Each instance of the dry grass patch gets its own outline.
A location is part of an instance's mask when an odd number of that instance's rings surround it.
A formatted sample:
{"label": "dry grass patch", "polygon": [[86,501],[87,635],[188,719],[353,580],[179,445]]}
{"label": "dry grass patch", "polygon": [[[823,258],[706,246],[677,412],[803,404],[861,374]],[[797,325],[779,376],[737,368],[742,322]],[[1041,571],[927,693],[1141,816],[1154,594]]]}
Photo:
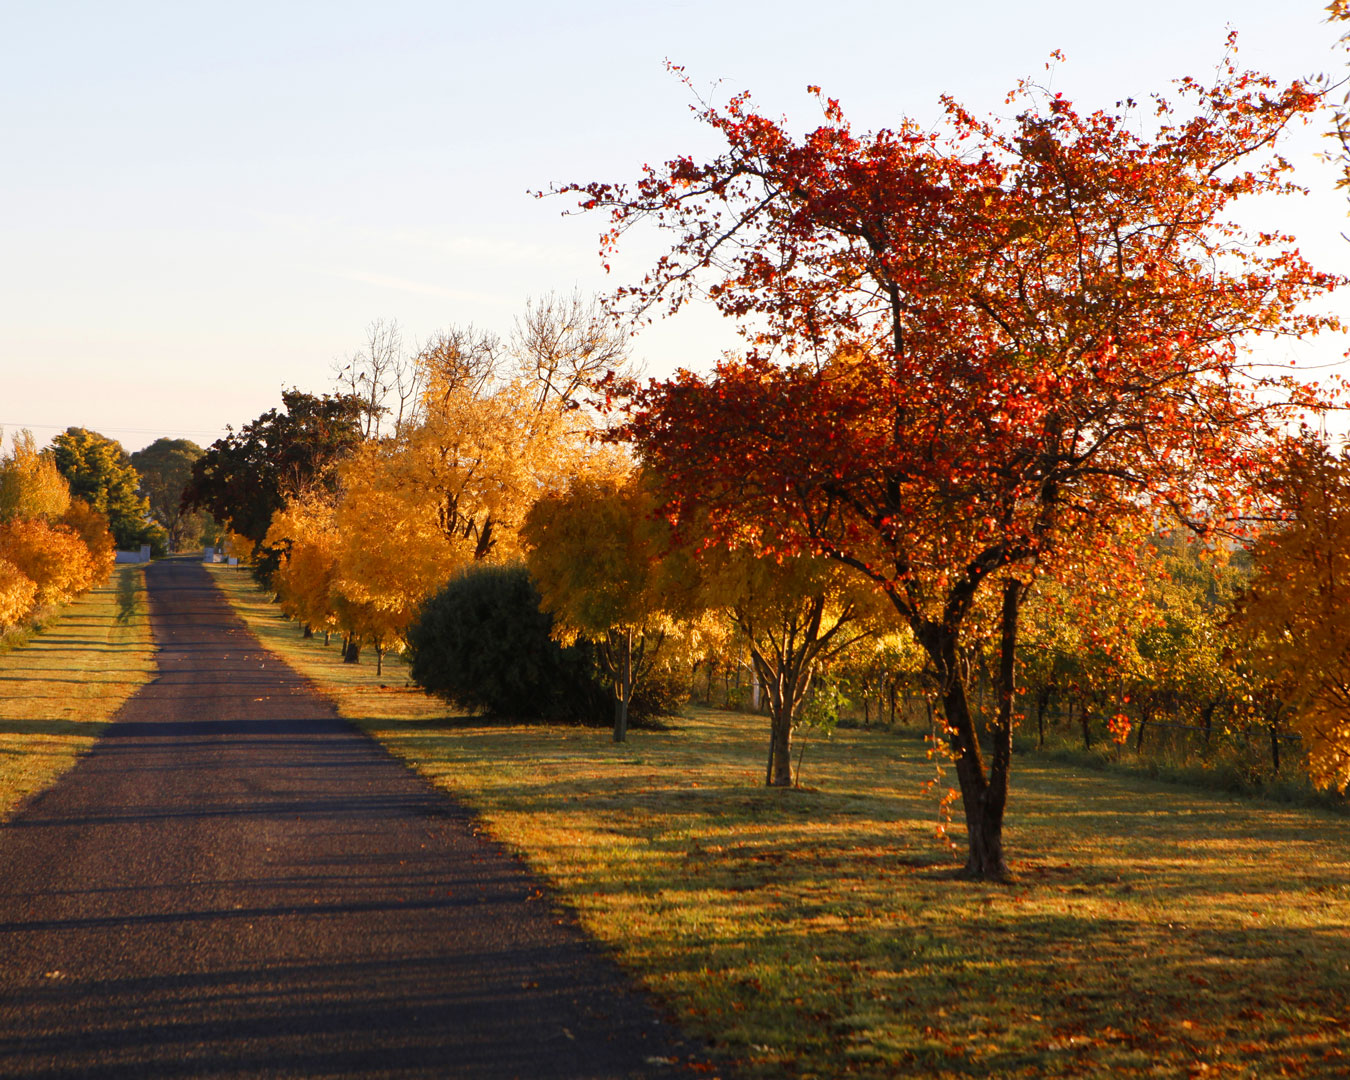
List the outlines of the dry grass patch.
{"label": "dry grass patch", "polygon": [[15,647],[0,653],[0,820],[7,819],[26,796],[49,785],[90,747],[120,706],[153,675],[155,664],[144,583],[144,565],[118,565],[108,582],[73,602]]}
{"label": "dry grass patch", "polygon": [[667,732],[636,731],[618,748],[605,731],[496,722],[455,715],[407,686],[403,668],[341,665],[336,649],[305,642],[235,571],[216,575],[265,642],[321,686],[350,716],[424,774],[478,809],[494,834],[523,853],[600,938],[668,1003],[686,1030],[708,1037],[746,1076],[1249,1077],[1350,1075],[1350,822],[1328,814],[1221,798],[1138,779],[1025,760],[1017,765],[1008,842],[1020,880],[1013,886],[976,885],[956,879],[954,859],[934,841],[935,808],[918,790],[932,772],[916,736],[859,730],[807,745],[801,792],[761,789],[766,720],[700,710]]}

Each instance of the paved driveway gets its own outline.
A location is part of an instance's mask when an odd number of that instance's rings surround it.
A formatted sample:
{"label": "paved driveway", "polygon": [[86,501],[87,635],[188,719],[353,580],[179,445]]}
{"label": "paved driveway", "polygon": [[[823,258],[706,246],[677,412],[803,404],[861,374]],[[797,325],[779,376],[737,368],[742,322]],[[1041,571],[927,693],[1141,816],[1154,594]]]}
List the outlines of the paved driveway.
{"label": "paved driveway", "polygon": [[266,653],[224,602],[199,563],[166,560],[147,570],[161,674],[134,697],[87,758],[0,831],[0,1077],[353,1077],[588,1078],[679,1075],[661,1059],[691,1054],[591,941],[556,911],[521,864],[475,836],[471,818],[342,721],[288,669]]}

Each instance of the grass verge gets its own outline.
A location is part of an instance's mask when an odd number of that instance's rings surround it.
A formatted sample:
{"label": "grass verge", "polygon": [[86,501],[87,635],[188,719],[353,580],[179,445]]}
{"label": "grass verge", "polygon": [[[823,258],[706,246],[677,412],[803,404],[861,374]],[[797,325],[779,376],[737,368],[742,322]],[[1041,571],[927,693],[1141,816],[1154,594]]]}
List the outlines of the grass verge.
{"label": "grass verge", "polygon": [[78,598],[0,655],[0,821],[8,818],[25,797],[49,785],[90,747],[120,706],[153,675],[155,664],[144,583],[144,565],[117,565],[109,581]]}
{"label": "grass verge", "polygon": [[496,722],[456,715],[407,686],[402,666],[342,665],[334,648],[303,640],[240,572],[221,568],[216,578],[263,642],[321,687],[347,715],[437,784],[476,808],[495,835],[521,852],[633,972],[666,1001],[686,1030],[709,1039],[741,1075],[753,1077],[1246,1077],[1350,1075],[1350,856],[1345,818],[1187,791],[1139,777],[1102,773],[1052,761],[1018,762],[1006,839],[1020,880],[1009,887],[960,882],[952,856],[936,841],[934,800],[918,793],[933,772],[917,738],[880,731],[845,731],[806,747],[801,792],[761,789],[766,734],[759,718],[700,710],[666,731],[638,731],[616,747],[605,731]]}

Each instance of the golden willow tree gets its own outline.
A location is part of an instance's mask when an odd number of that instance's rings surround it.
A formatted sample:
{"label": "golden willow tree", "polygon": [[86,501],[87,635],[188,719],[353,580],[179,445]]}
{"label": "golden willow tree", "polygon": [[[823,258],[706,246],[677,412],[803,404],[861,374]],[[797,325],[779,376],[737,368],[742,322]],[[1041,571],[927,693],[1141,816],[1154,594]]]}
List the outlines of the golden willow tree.
{"label": "golden willow tree", "polygon": [[[665,230],[672,242],[643,278],[618,292],[616,303],[637,318],[705,296],[743,328],[751,350],[705,376],[686,372],[633,393],[626,431],[643,462],[669,479],[677,511],[696,506],[713,527],[779,553],[813,552],[849,566],[879,589],[928,654],[936,674],[966,819],[970,875],[1005,878],[1003,826],[1009,791],[1019,613],[1038,574],[1055,563],[1067,579],[1110,573],[1097,556],[1113,533],[1168,515],[1206,533],[1243,510],[1250,477],[1289,414],[1276,403],[1314,400],[1302,387],[1244,363],[1243,346],[1253,334],[1312,335],[1335,320],[1303,313],[1303,304],[1342,283],[1307,264],[1287,236],[1250,233],[1232,222],[1235,202],[1294,190],[1289,164],[1274,151],[1284,129],[1322,107],[1316,89],[1239,70],[1231,51],[1210,85],[1181,79],[1177,100],[1086,113],[1062,96],[1023,84],[1010,96],[1011,119],[982,120],[949,99],[941,129],[904,120],[895,128],[856,134],[836,101],[823,99],[824,123],[799,138],[739,96],[700,115],[726,148],[713,159],[677,156],[628,183],[566,186],[584,209],[607,215],[606,252],[643,222]],[[987,595],[998,616],[997,713],[984,723],[970,703],[970,617]]]}

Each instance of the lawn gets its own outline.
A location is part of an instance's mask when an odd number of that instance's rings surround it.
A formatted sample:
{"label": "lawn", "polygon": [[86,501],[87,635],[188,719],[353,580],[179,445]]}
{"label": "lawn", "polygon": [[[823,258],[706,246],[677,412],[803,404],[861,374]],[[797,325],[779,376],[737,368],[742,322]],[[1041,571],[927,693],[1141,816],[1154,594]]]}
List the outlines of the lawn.
{"label": "lawn", "polygon": [[1350,1076],[1350,819],[1322,811],[1281,807],[1023,757],[1016,763],[1007,842],[1018,880],[1008,887],[959,881],[956,859],[936,837],[936,798],[920,792],[934,772],[914,731],[844,731],[806,744],[800,791],[762,789],[766,720],[741,714],[695,710],[665,731],[633,731],[626,746],[613,746],[606,730],[517,724],[463,716],[407,687],[402,664],[343,666],[334,647],[302,639],[238,569],[214,568],[217,580],[266,644],[311,678],[351,718],[442,788],[476,808],[490,832],[525,856],[598,937],[665,1002],[687,1031],[706,1037],[742,1076],[1251,1077]]}
{"label": "lawn", "polygon": [[155,668],[142,565],[119,565],[108,582],[75,601],[45,621],[41,629],[0,653],[0,820],[7,819],[26,796],[49,785],[91,745],[121,705],[152,676]]}

